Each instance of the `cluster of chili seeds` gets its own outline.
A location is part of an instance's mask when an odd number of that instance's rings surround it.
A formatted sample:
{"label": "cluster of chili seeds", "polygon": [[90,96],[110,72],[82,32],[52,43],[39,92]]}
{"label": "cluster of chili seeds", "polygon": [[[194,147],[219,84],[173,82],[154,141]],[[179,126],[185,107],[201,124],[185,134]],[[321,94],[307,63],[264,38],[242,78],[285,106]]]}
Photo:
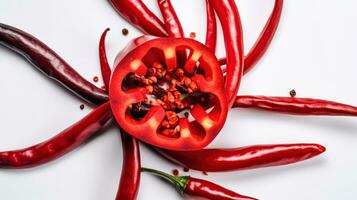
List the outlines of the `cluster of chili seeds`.
{"label": "cluster of chili seeds", "polygon": [[[146,88],[147,95],[149,96],[148,101],[139,103],[133,105],[131,110],[135,117],[141,116],[142,118],[152,106],[159,105],[163,107],[166,113],[166,116],[160,125],[159,132],[167,136],[178,137],[180,132],[179,119],[181,117],[177,114],[192,107],[192,103],[188,99],[189,96],[197,96],[200,94],[196,82],[189,77],[182,68],[176,68],[169,71],[159,62],[154,62],[149,66],[145,76],[139,76],[135,74],[130,74],[128,78],[132,81],[136,81]],[[185,116],[188,117],[188,112],[184,112]]]}

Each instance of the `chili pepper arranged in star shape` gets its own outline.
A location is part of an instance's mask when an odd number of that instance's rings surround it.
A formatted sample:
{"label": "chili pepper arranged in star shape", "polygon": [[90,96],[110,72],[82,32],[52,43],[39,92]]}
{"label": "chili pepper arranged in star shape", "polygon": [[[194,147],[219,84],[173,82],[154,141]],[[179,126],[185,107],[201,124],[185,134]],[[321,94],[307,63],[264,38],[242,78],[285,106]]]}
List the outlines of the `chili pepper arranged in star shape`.
{"label": "chili pepper arranged in star shape", "polygon": [[[23,150],[15,151],[0,152],[0,168],[21,168],[37,166],[55,159],[73,149],[87,140],[109,121],[111,114],[109,107],[107,93],[91,84],[83,78],[61,58],[48,47],[32,36],[17,29],[0,23],[0,43],[20,53],[48,76],[57,81],[85,100],[101,106],[80,121],[53,138],[45,142]],[[276,30],[280,18],[283,0],[276,0],[272,14],[256,44],[248,54],[243,61],[243,49],[239,15],[234,2],[230,0],[207,1],[207,19],[207,36],[206,43],[213,52],[215,44],[215,24],[212,9],[216,11],[224,27],[226,45],[231,46],[240,56],[233,59],[228,58],[226,88],[227,94],[233,107],[255,108],[284,113],[304,115],[340,115],[357,116],[357,107],[329,101],[315,99],[301,98],[255,96],[241,96],[235,97],[235,92],[238,88],[241,74],[251,69],[267,49]],[[184,166],[205,171],[221,171],[273,166],[287,164],[303,160],[317,155],[326,150],[323,146],[315,144],[290,144],[286,145],[262,145],[233,149],[206,149],[194,151],[171,151],[160,149],[173,161]],[[164,29],[182,28],[178,19],[170,20],[166,19],[164,24],[139,0],[128,0],[118,1],[112,0],[112,3],[120,14],[146,32],[158,36],[165,36],[176,37],[173,30]],[[122,177],[120,185],[116,199],[136,199],[140,178],[140,158],[138,142],[122,130],[123,136],[124,159]],[[104,42],[107,29],[101,37],[99,49],[102,73],[106,88],[110,88],[109,79],[111,71],[106,60]],[[144,117],[151,107],[141,104],[133,107],[132,116]],[[176,16],[170,1],[159,1],[167,4],[162,17]],[[232,13],[233,19],[232,24],[238,24],[238,32],[222,17],[225,12]],[[202,95],[204,102],[208,105],[214,103],[212,96],[208,95]],[[135,81],[150,81],[155,82],[155,78],[145,77],[134,77]],[[132,185],[132,190],[127,190],[123,187],[127,184]],[[208,162],[216,163],[217,167],[203,164]],[[122,53],[121,58],[116,60],[126,59],[127,53]],[[170,112],[167,117],[172,120],[175,116]],[[225,159],[216,160],[217,156],[225,156]],[[208,153],[213,156],[200,159]],[[226,42],[233,40],[237,42],[233,44]],[[238,77],[230,78],[233,74],[238,74]],[[45,151],[54,147],[56,151]],[[237,159],[230,163],[232,156]],[[222,59],[220,63],[225,64],[226,60]],[[206,191],[203,196],[210,194]],[[173,38],[166,41],[175,41]],[[126,10],[121,8],[131,8]],[[146,88],[150,92],[150,87]]]}

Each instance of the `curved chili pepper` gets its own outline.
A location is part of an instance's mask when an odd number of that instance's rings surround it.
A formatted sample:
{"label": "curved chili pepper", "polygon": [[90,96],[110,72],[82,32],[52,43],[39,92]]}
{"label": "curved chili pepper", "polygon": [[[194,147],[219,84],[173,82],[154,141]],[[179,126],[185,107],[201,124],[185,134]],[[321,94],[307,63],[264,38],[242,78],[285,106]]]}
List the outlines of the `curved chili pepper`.
{"label": "curved chili pepper", "polygon": [[105,87],[107,89],[109,88],[109,84],[111,73],[111,69],[107,59],[105,45],[105,40],[107,32],[111,30],[108,27],[102,34],[100,39],[99,46],[99,54],[101,69],[102,76]]}
{"label": "curved chili pepper", "polygon": [[173,176],[163,172],[156,170],[148,168],[142,168],[142,171],[151,173],[164,179],[175,185],[178,192],[182,195],[186,194],[194,197],[200,197],[206,198],[212,200],[256,200],[255,198],[249,197],[242,195],[211,182],[205,180],[192,177],[188,176]]}
{"label": "curved chili pepper", "polygon": [[336,102],[318,99],[307,98],[287,97],[279,97],[257,96],[237,96],[233,107],[244,108],[253,108],[275,112],[292,114],[297,115],[319,115],[342,116],[357,116],[357,107],[349,105]]}
{"label": "curved chili pepper", "polygon": [[[123,129],[136,138],[162,148],[186,150],[201,149],[212,141],[223,126],[227,113],[227,107],[225,95],[223,91],[223,78],[216,57],[202,44],[190,39],[155,38],[140,45],[124,56],[119,55],[115,62],[115,68],[112,75],[109,91],[111,106],[117,121]],[[195,98],[202,94],[209,94],[215,98],[213,109],[208,113]],[[188,60],[182,68],[177,65],[176,51],[190,49],[190,54]],[[134,114],[143,105],[149,106],[149,111],[139,118]],[[186,109],[193,115],[194,121],[189,121],[187,116],[180,117],[176,114]],[[149,100],[147,94],[156,98]],[[142,37],[135,41],[146,41]],[[161,87],[167,83],[167,90]]]}
{"label": "curved chili pepper", "polygon": [[[140,170],[141,166],[140,155],[140,150],[138,141],[134,138],[128,134],[122,129],[120,129],[121,133],[122,146],[123,152],[123,160],[121,176],[117,194],[116,196],[116,200],[126,199],[128,200],[132,200],[136,199],[139,190],[140,180],[140,174],[141,176]],[[109,83],[111,75],[111,69],[108,63],[106,54],[105,49],[105,38],[106,34],[109,29],[106,29],[101,38],[99,47],[99,51],[101,66],[101,71],[103,79],[106,83],[106,88],[109,88]],[[121,52],[121,54],[125,54],[128,52]]]}
{"label": "curved chili pepper", "polygon": [[0,152],[0,168],[14,169],[23,168],[35,167],[45,163],[49,162],[58,158],[70,151],[74,149],[87,140],[92,137],[109,122],[112,118],[111,110],[109,103],[106,103],[101,106],[97,108],[85,117],[76,123],[66,129],[54,137],[46,141],[30,147],[20,150]]}
{"label": "curved chili pepper", "polygon": [[196,151],[180,151],[158,150],[159,153],[171,161],[182,166],[201,171],[216,172],[238,170],[252,169],[266,167],[285,165],[298,162],[317,156],[325,151],[325,147],[318,144],[277,144],[275,145],[258,145],[229,149],[204,149]]}
{"label": "curved chili pepper", "polygon": [[[171,2],[171,0],[157,0],[161,13],[163,17],[167,32],[168,32],[169,37],[176,38],[184,38],[184,32],[182,26],[174,8]],[[177,52],[178,60],[178,64],[180,65],[184,65],[186,61],[187,56],[185,51],[179,51]]]}
{"label": "curved chili pepper", "polygon": [[[258,39],[247,55],[245,56],[244,63],[244,69],[243,74],[245,74],[250,71],[266,52],[276,32],[277,28],[278,27],[281,15],[283,6],[283,0],[276,0],[275,3],[274,8],[267,22]],[[225,65],[227,61],[226,58],[222,58],[220,59],[219,60],[221,64],[221,65]]]}
{"label": "curved chili pepper", "polygon": [[224,36],[225,46],[227,57],[227,67],[226,88],[226,92],[228,103],[231,108],[233,104],[238,91],[243,71],[244,58],[243,39],[242,27],[240,18],[238,10],[234,0],[210,0],[210,2],[217,14],[221,23]]}
{"label": "curved chili pepper", "polygon": [[139,144],[137,140],[125,132],[121,128],[121,136],[123,148],[123,161],[121,177],[119,187],[116,198],[116,200],[135,200],[139,189],[140,181],[140,172],[141,168],[140,159],[140,153]]}
{"label": "curved chili pepper", "polygon": [[211,51],[215,52],[216,47],[217,33],[217,26],[215,13],[213,8],[210,4],[209,0],[206,0],[206,8],[207,18],[206,33],[206,37],[205,44]]}
{"label": "curved chili pepper", "polygon": [[161,37],[166,37],[167,33],[164,25],[156,15],[150,11],[142,1],[143,0],[108,0],[110,1],[112,5],[119,14],[138,28],[144,32],[153,35]]}
{"label": "curved chili pepper", "polygon": [[94,104],[101,104],[109,100],[106,93],[86,80],[58,55],[46,45],[37,39],[35,37],[16,28],[0,23],[0,44],[1,44],[15,51],[24,57],[38,69],[50,78],[60,83],[79,96],[83,99]]}
{"label": "curved chili pepper", "polygon": [[184,36],[184,32],[181,24],[174,9],[170,0],[157,0],[159,7],[163,17],[165,26],[169,36],[171,37],[178,38],[183,38]]}

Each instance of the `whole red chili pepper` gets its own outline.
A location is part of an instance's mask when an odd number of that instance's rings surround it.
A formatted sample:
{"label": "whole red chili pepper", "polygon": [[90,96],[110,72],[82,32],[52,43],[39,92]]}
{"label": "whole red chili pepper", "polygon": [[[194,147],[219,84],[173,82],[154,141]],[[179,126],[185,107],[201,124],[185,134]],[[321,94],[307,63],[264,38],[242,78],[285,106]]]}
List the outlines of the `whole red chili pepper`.
{"label": "whole red chili pepper", "polygon": [[206,37],[205,44],[211,51],[215,52],[216,47],[217,33],[217,26],[215,13],[213,8],[210,4],[209,0],[206,0],[206,8],[207,18],[206,33]]}
{"label": "whole red chili pepper", "polygon": [[167,36],[167,33],[164,25],[156,15],[150,11],[142,1],[143,0],[109,0],[118,13],[127,20],[129,21],[138,28],[144,32],[153,35],[161,37],[163,37]]}
{"label": "whole red chili pepper", "polygon": [[[247,55],[245,56],[244,63],[244,69],[243,73],[245,74],[250,71],[266,52],[276,32],[280,19],[282,11],[283,5],[283,0],[276,0],[274,8],[267,22],[258,39]],[[221,64],[221,65],[225,65],[227,61],[226,58],[222,58],[220,59],[219,60]]]}
{"label": "whole red chili pepper", "polygon": [[125,132],[121,128],[121,134],[123,150],[123,161],[121,177],[119,187],[116,198],[116,200],[135,200],[139,189],[140,181],[140,172],[141,168],[140,159],[140,153],[139,144],[137,140]]}
{"label": "whole red chili pepper", "polygon": [[109,88],[109,84],[111,73],[111,69],[109,64],[107,60],[105,45],[105,40],[107,32],[111,29],[107,28],[102,34],[99,44],[99,54],[101,69],[102,76],[105,87],[107,89]]}
{"label": "whole red chili pepper", "polygon": [[47,46],[33,36],[13,27],[0,23],[0,44],[1,44],[15,51],[24,57],[38,69],[50,78],[60,83],[79,96],[83,99],[94,104],[101,104],[108,101],[108,96],[105,92],[89,82],[79,74],[57,54]]}
{"label": "whole red chili pepper", "polygon": [[30,147],[24,149],[11,151],[0,152],[0,168],[14,169],[19,168],[26,168],[38,166],[53,160],[61,156],[74,149],[87,140],[92,137],[101,129],[112,119],[112,115],[109,103],[105,103],[93,111],[85,117],[76,123],[66,129],[59,134],[52,138],[46,141]]}
{"label": "whole red chili pepper", "polygon": [[[121,175],[120,182],[116,198],[118,200],[132,200],[136,199],[139,190],[140,180],[140,174],[141,176],[140,170],[141,166],[140,155],[140,150],[138,141],[122,129],[120,129],[121,133],[122,146],[123,152],[123,158],[122,171]],[[99,46],[99,51],[101,66],[101,71],[103,79],[106,84],[106,88],[109,88],[109,84],[111,73],[111,69],[108,63],[106,54],[105,45],[105,38],[106,34],[109,29],[106,29],[104,33],[102,34]],[[121,54],[125,54],[128,52],[122,51]]]}
{"label": "whole red chili pepper", "polygon": [[226,89],[226,93],[228,102],[230,108],[233,104],[238,91],[243,71],[244,54],[242,26],[238,10],[234,0],[209,0],[212,6],[216,12],[221,22],[223,32],[224,36],[225,46],[227,57],[227,66]]}
{"label": "whole red chili pepper", "polygon": [[163,17],[165,26],[169,36],[171,37],[178,38],[183,38],[184,36],[184,32],[181,24],[174,9],[170,0],[157,0],[159,7]]}
{"label": "whole red chili pepper", "polygon": [[279,97],[257,96],[237,96],[233,107],[242,108],[253,108],[270,111],[298,115],[320,115],[343,116],[357,116],[357,107],[349,105],[336,102],[318,99],[307,98],[287,97]]}
{"label": "whole red chili pepper", "polygon": [[149,172],[161,177],[167,180],[176,186],[177,191],[182,195],[188,195],[194,197],[200,197],[206,198],[212,200],[256,200],[255,198],[249,197],[242,195],[211,182],[205,180],[192,177],[188,176],[173,176],[163,172],[156,170],[148,168],[142,168],[142,172]]}
{"label": "whole red chili pepper", "polygon": [[205,149],[194,151],[180,151],[158,150],[158,152],[171,161],[185,167],[197,170],[204,171],[216,172],[236,170],[252,169],[266,167],[285,165],[305,160],[317,156],[325,151],[325,147],[317,144],[278,144],[274,145],[258,145],[229,149]]}

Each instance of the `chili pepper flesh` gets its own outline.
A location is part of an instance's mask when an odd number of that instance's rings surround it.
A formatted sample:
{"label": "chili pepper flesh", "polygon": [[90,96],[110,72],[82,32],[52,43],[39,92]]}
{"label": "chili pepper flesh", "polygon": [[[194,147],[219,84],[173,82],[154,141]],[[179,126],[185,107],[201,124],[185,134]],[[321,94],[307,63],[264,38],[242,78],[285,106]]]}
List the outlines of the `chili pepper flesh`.
{"label": "chili pepper flesh", "polygon": [[[212,141],[224,124],[227,113],[227,108],[225,96],[223,92],[223,78],[220,72],[219,64],[215,56],[203,45],[191,39],[184,39],[156,38],[143,43],[127,54],[123,59],[120,55],[116,60],[109,90],[111,106],[115,117],[124,130],[143,141],[163,148],[180,150],[201,149]],[[212,109],[208,114],[200,104],[202,94],[210,94],[215,100]],[[186,62],[182,67],[177,61],[177,53],[189,48],[190,54]],[[188,117],[179,114],[188,111],[193,115],[194,121],[189,121]],[[140,112],[143,107],[149,108],[148,112]],[[134,41],[144,41],[146,38],[139,38]]]}

